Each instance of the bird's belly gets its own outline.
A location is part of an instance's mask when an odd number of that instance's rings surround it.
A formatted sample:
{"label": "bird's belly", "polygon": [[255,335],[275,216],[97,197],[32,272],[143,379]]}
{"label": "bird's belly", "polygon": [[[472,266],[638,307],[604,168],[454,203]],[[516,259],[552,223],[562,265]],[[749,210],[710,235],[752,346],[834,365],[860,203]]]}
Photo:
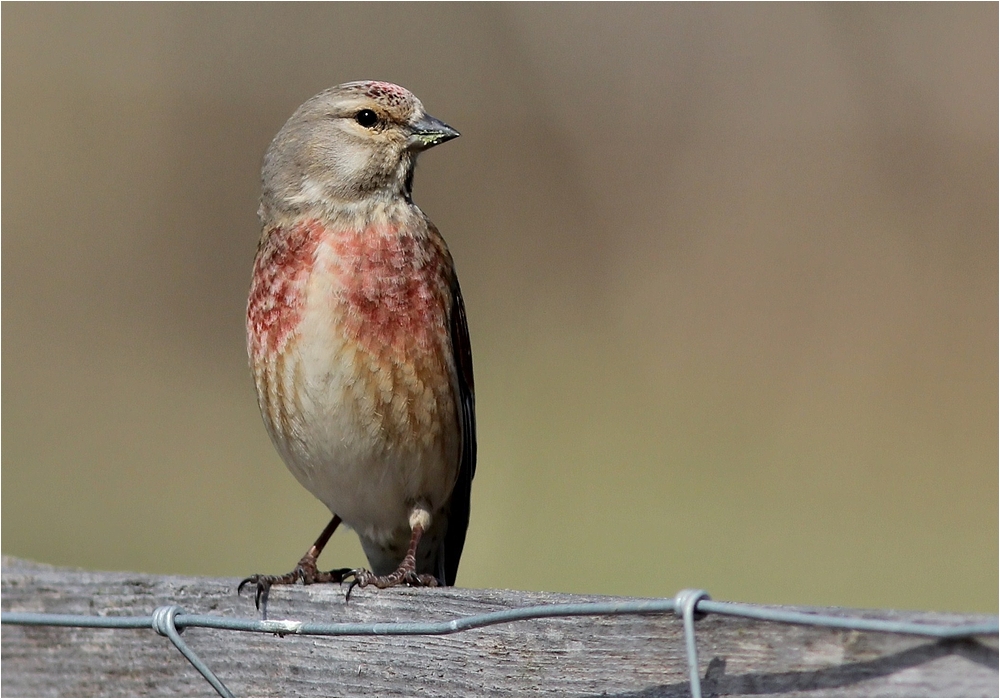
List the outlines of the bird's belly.
{"label": "bird's belly", "polygon": [[288,468],[303,485],[364,538],[382,543],[408,536],[410,508],[419,502],[434,512],[445,505],[457,478],[460,438],[450,367],[446,360],[442,338],[411,331],[413,325],[426,323],[426,309],[396,305],[391,324],[365,322],[342,289],[331,288],[337,281],[319,275],[308,284],[312,289],[285,346],[255,370],[262,410],[269,431]]}

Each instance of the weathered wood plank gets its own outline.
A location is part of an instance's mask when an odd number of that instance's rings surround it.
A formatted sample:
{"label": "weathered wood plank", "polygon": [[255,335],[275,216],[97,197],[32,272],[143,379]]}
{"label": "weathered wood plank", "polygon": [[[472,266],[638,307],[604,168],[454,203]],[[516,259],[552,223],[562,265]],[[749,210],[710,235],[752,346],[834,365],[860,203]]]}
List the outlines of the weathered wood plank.
{"label": "weathered wood plank", "polygon": [[[681,622],[670,615],[603,618],[570,618],[519,622],[440,637],[298,637],[190,629],[183,634],[186,641],[237,695],[278,696],[356,695],[519,696],[684,696],[689,692]],[[696,624],[705,695],[871,696],[998,696],[997,637],[957,642],[936,642],[914,637],[802,627],[710,615]],[[166,639],[146,630],[101,630],[2,626],[2,695],[7,696],[211,696],[211,688]],[[148,615],[159,605],[178,604],[188,612],[253,618],[252,601],[235,596],[235,580],[67,570],[4,557],[2,572],[2,609],[8,611],[114,615]],[[429,621],[527,605],[610,600],[606,597],[491,590],[443,589],[361,590],[345,605],[343,590],[336,585],[276,589],[272,594],[268,617],[322,622]],[[947,623],[989,622],[989,617],[944,614],[868,611],[865,616]]]}

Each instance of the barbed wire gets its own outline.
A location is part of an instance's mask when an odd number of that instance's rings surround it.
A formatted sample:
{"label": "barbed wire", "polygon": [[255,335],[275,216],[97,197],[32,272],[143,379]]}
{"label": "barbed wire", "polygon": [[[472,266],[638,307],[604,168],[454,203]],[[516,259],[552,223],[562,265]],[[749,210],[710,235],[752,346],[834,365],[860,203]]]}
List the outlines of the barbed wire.
{"label": "barbed wire", "polygon": [[851,630],[913,635],[941,639],[960,639],[1000,633],[1000,621],[987,623],[955,625],[906,622],[775,609],[740,603],[713,601],[705,590],[684,589],[672,598],[628,601],[537,605],[466,616],[439,622],[320,623],[289,620],[262,620],[185,613],[178,605],[160,606],[149,616],[102,617],[98,616],[19,612],[0,612],[0,623],[15,625],[122,629],[150,628],[170,639],[174,645],[223,698],[234,696],[226,686],[183,640],[180,635],[187,627],[286,635],[319,636],[377,636],[446,635],[495,625],[527,620],[564,617],[637,615],[673,613],[683,620],[686,651],[692,697],[702,697],[695,637],[695,619],[710,613],[781,623]]}

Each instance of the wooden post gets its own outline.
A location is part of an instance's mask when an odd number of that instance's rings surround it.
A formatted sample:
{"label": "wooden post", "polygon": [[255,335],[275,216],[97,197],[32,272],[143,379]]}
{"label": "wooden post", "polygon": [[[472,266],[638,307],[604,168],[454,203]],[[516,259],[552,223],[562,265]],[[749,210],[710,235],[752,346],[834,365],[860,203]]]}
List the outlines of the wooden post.
{"label": "wooden post", "polygon": [[[689,696],[682,622],[670,614],[650,616],[588,617],[522,621],[444,636],[372,637],[298,637],[192,628],[183,633],[186,642],[237,696],[431,695],[436,696],[570,695]],[[837,696],[998,696],[998,656],[996,635],[961,641],[936,641],[911,636],[826,629],[709,615],[696,624],[703,693],[707,696],[781,694]],[[2,630],[2,696],[212,695],[212,689],[167,639],[150,630],[84,629],[3,625]],[[158,606],[177,603],[188,613],[256,618],[251,597],[236,597],[236,580],[83,571],[57,568],[4,557],[2,569],[2,609],[6,611],[109,615],[149,615]],[[348,604],[337,584],[275,589],[271,595],[268,618],[323,622],[436,621],[501,609],[540,604],[612,600],[606,597],[494,590],[434,589],[357,590]],[[988,623],[996,618],[972,615],[865,611],[866,617],[944,623]]]}

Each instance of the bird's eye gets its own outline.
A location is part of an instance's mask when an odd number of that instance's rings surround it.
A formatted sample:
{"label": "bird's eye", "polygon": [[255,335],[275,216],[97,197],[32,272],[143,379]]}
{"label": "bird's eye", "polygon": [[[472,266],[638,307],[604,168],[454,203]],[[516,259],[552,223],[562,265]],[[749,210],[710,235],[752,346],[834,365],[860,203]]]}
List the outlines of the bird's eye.
{"label": "bird's eye", "polygon": [[355,115],[355,119],[358,124],[366,128],[370,128],[376,125],[379,121],[378,116],[372,109],[362,109]]}

